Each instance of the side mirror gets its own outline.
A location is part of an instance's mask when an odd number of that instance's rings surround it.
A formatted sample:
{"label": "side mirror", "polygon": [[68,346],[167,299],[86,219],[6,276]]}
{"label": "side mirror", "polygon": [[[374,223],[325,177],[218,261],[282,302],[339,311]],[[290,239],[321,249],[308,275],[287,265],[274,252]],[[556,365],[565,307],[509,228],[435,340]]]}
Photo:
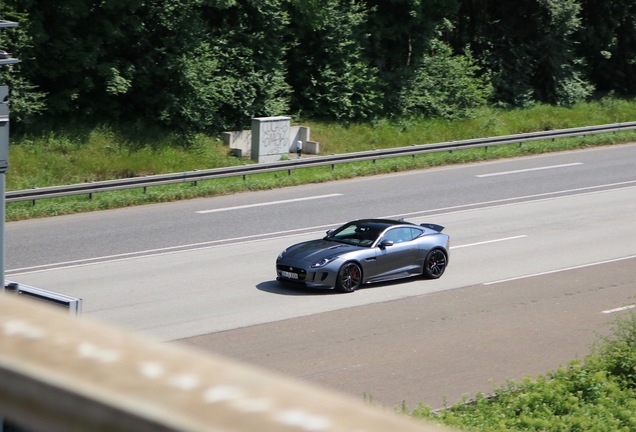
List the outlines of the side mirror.
{"label": "side mirror", "polygon": [[386,248],[387,247],[395,245],[393,244],[395,243],[391,240],[382,240],[379,246],[382,248]]}

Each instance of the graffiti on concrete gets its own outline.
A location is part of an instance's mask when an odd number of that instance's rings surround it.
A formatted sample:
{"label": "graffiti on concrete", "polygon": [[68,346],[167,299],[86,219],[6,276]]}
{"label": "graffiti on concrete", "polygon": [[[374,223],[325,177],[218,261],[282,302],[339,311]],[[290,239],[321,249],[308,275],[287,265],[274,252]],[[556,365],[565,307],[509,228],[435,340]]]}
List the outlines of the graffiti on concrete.
{"label": "graffiti on concrete", "polygon": [[263,122],[261,125],[261,141],[265,154],[279,153],[286,150],[289,145],[290,124],[289,120],[283,120],[281,121],[275,121]]}

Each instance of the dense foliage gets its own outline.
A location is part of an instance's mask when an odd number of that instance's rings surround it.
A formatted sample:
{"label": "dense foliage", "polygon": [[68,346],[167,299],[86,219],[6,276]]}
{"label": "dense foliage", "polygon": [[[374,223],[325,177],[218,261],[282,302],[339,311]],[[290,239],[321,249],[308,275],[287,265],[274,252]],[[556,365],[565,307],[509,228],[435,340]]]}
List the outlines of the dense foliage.
{"label": "dense foliage", "polygon": [[44,119],[61,123],[78,122],[133,123],[159,125],[173,130],[214,132],[245,127],[253,116],[290,115],[294,117],[349,122],[393,117],[437,117],[451,119],[466,117],[483,105],[515,107],[541,103],[568,105],[595,96],[595,91],[631,97],[636,93],[636,4],[626,0],[522,0],[515,2],[492,0],[159,0],[150,2],[139,0],[3,0],[0,4],[0,18],[19,22],[19,27],[0,31],[0,47],[20,58],[21,64],[0,67],[0,81],[11,86],[12,117],[18,127],[42,123]]}
{"label": "dense foliage", "polygon": [[412,414],[417,417],[431,418],[460,430],[477,432],[518,431],[586,431],[611,432],[636,430],[636,314],[617,320],[612,335],[602,339],[585,361],[573,361],[566,367],[535,379],[528,378],[520,383],[510,382],[507,387],[497,390],[493,398],[479,397],[471,404],[459,404],[447,410],[432,414],[426,407],[417,408]]}

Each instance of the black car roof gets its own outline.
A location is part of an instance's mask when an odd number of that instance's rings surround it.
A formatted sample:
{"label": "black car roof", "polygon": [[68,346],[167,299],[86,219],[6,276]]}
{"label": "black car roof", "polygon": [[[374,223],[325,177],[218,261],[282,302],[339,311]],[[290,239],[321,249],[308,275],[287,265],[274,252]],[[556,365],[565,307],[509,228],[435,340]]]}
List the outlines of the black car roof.
{"label": "black car roof", "polygon": [[350,222],[350,223],[361,224],[375,225],[379,225],[385,228],[396,225],[403,225],[418,226],[410,222],[397,220],[393,219],[362,219]]}

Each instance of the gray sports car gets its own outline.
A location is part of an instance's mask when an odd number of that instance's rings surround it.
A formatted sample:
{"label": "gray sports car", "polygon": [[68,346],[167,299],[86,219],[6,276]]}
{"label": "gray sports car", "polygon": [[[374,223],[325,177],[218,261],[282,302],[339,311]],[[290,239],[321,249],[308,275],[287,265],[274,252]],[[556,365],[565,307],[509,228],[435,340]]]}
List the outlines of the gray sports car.
{"label": "gray sports car", "polygon": [[330,230],[323,239],[309,241],[293,245],[284,250],[276,259],[277,280],[284,284],[298,284],[306,287],[335,289],[341,292],[352,292],[363,284],[390,280],[419,275],[429,279],[436,279],[442,276],[449,262],[449,236],[441,233],[444,227],[434,224],[423,223],[419,225],[401,220],[383,219],[365,219],[350,222],[334,230]]}

